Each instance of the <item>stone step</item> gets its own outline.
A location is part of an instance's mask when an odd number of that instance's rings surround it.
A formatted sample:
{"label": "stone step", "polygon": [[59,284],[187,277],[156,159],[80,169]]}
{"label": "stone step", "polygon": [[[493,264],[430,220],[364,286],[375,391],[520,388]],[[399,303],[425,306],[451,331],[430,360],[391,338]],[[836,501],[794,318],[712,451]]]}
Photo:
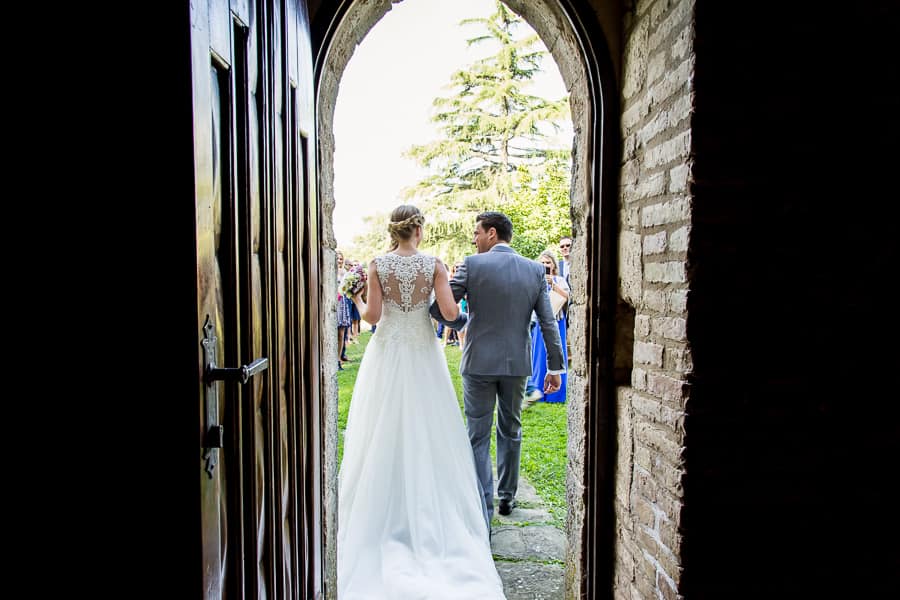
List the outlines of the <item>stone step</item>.
{"label": "stone step", "polygon": [[493,526],[491,539],[492,553],[499,559],[508,559],[524,561],[536,561],[543,562],[554,561],[561,562],[565,560],[566,542],[565,533],[554,526],[544,525],[531,525],[523,527],[514,525]]}
{"label": "stone step", "polygon": [[496,566],[504,585],[504,590],[507,600],[564,600],[564,569],[563,565],[528,562],[511,562],[497,561]]}

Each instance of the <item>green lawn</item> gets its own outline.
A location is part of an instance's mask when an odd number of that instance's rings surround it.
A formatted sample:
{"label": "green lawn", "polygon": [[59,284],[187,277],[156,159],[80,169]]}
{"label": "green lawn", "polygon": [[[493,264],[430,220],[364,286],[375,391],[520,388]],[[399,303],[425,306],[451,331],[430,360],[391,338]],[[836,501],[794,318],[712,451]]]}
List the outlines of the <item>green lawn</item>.
{"label": "green lawn", "polygon": [[[538,403],[523,412],[523,439],[521,461],[521,475],[531,483],[556,519],[558,526],[562,527],[565,510],[565,485],[567,416],[565,404]],[[338,458],[340,463],[343,450],[343,436],[352,395],[352,391],[362,356],[372,334],[367,331],[360,336],[360,344],[347,347],[347,355],[353,362],[344,363],[344,370],[338,372],[339,399],[338,412],[339,439]],[[458,370],[462,352],[458,346],[447,346],[445,350],[448,366],[457,395],[462,416],[462,381]],[[491,452],[493,460],[495,450],[496,436],[492,436]]]}

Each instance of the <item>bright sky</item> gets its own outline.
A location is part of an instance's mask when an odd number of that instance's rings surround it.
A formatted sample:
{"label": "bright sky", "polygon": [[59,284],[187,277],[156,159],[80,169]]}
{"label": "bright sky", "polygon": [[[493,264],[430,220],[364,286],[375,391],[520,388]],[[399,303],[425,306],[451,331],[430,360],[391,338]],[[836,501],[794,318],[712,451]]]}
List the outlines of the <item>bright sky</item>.
{"label": "bright sky", "polygon": [[[334,229],[339,247],[348,245],[356,235],[364,230],[363,217],[390,210],[401,202],[400,191],[422,179],[424,173],[413,160],[402,157],[412,145],[424,144],[439,138],[441,133],[430,119],[433,98],[450,95],[446,86],[452,74],[494,50],[489,43],[468,48],[465,40],[481,33],[477,25],[458,26],[461,20],[474,17],[486,17],[493,13],[494,0],[404,0],[392,8],[370,31],[351,58],[341,80],[334,116],[335,156],[335,194]],[[542,73],[527,92],[550,99],[559,99],[567,93],[554,61],[547,57]]]}

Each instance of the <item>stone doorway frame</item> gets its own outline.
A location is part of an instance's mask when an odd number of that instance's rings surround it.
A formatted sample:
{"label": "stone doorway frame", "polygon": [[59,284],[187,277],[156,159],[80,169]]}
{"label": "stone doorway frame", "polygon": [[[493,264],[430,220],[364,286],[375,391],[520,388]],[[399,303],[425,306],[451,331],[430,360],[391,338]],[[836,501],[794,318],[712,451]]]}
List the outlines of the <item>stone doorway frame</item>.
{"label": "stone doorway frame", "polygon": [[[569,377],[568,430],[567,443],[566,598],[610,598],[613,590],[614,531],[614,467],[616,463],[616,413],[614,347],[618,290],[617,254],[618,222],[618,181],[620,153],[618,91],[608,44],[591,8],[581,0],[504,0],[507,6],[522,17],[537,32],[555,60],[570,95],[574,138],[572,181],[570,192],[573,225],[571,322],[570,329],[572,364]],[[335,331],[335,239],[333,229],[334,189],[334,139],[332,125],[341,76],[358,44],[391,8],[402,0],[344,0],[317,21],[329,23],[321,34],[316,66],[316,105],[319,173],[318,188],[323,249],[323,331]],[[326,589],[336,590],[337,462],[337,409],[336,360],[322,363],[323,440]],[[322,356],[337,356],[335,336],[323,336]]]}

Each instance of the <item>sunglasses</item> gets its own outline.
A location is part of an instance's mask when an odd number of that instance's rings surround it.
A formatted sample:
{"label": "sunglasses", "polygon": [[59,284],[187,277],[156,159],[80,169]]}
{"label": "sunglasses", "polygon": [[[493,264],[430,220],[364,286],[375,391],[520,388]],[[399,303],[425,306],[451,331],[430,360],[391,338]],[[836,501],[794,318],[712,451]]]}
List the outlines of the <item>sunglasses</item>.
{"label": "sunglasses", "polygon": [[560,248],[570,248],[571,246],[571,244],[562,244],[561,243]]}

